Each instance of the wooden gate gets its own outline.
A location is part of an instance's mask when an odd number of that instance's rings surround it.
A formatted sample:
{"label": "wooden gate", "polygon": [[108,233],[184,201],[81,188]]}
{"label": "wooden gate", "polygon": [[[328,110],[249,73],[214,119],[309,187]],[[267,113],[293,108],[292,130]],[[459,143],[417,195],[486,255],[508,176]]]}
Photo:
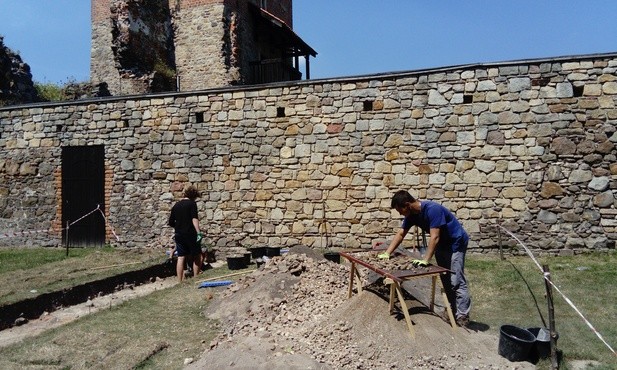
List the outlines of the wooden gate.
{"label": "wooden gate", "polygon": [[[101,246],[105,243],[104,196],[104,146],[99,145],[95,146],[62,147],[62,224],[64,228],[68,226],[68,232],[63,232],[62,241],[72,247]],[[97,207],[104,213],[98,212]]]}

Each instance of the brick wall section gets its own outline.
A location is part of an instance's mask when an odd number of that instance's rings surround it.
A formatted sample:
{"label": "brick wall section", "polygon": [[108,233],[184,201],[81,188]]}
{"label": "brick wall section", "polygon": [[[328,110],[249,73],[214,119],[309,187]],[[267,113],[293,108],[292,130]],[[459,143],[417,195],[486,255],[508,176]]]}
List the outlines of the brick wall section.
{"label": "brick wall section", "polygon": [[62,174],[61,167],[57,167],[54,171],[53,175],[54,179],[55,199],[55,216],[52,220],[51,225],[51,231],[50,236],[60,239],[57,240],[62,240],[62,230],[64,226],[62,223]]}
{"label": "brick wall section", "polygon": [[[108,220],[110,219],[110,212],[111,200],[113,192],[113,183],[114,179],[113,174],[113,167],[107,164],[105,166],[105,173],[104,196],[104,202],[105,206],[104,209],[105,219]],[[112,243],[117,242],[113,234],[115,227],[107,222],[105,230],[106,230],[106,240]]]}
{"label": "brick wall section", "polygon": [[[170,232],[166,225],[169,210],[187,183],[195,184],[204,193],[199,202],[201,225],[219,245],[233,245],[237,241],[253,244],[291,245],[298,243],[319,247],[322,242],[317,225],[325,218],[331,227],[331,238],[337,245],[368,246],[373,239],[390,237],[401,224],[397,214],[389,209],[391,195],[398,189],[408,189],[419,198],[440,201],[453,210],[471,234],[472,251],[493,251],[498,247],[497,221],[519,236],[526,245],[550,254],[614,248],[617,236],[617,55],[609,54],[572,58],[458,67],[393,74],[164,95],[64,104],[0,109],[0,230],[8,231],[46,228],[57,218],[57,185],[52,174],[60,165],[60,146],[105,144],[109,221],[126,246],[145,245]],[[56,243],[52,240],[33,239],[33,243]],[[504,238],[507,247],[515,243]]]}

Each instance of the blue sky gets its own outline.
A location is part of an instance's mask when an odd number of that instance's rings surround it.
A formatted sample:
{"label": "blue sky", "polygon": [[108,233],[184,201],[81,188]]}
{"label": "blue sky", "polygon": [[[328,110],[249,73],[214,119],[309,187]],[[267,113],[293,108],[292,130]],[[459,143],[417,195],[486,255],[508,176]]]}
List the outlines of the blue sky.
{"label": "blue sky", "polygon": [[[311,59],[311,75],[314,79],[433,68],[471,63],[486,63],[512,60],[610,52],[617,52],[617,0],[567,0],[559,1],[537,0],[466,0],[294,0],[294,31],[318,52],[317,59]],[[19,53],[24,61],[30,65],[35,81],[61,83],[71,80],[84,81],[89,79],[90,37],[90,0],[0,0],[0,35],[4,36],[5,45]]]}

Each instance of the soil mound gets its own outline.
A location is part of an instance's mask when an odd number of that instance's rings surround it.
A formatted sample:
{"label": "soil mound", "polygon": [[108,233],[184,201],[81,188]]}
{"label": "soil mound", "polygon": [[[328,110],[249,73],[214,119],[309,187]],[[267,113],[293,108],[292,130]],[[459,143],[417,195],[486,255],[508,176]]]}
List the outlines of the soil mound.
{"label": "soil mound", "polygon": [[319,258],[315,259],[293,249],[287,255],[273,258],[258,270],[242,278],[216,297],[207,310],[206,315],[221,320],[224,332],[210,344],[210,349],[204,353],[198,361],[188,366],[187,369],[218,368],[251,369],[379,369],[405,368],[426,369],[459,369],[463,367],[478,369],[535,369],[531,363],[512,363],[497,354],[498,338],[481,331],[459,328],[455,330],[438,316],[425,309],[411,308],[416,338],[411,337],[402,315],[389,315],[388,300],[382,296],[382,287],[364,291],[348,299],[349,265],[333,263]]}

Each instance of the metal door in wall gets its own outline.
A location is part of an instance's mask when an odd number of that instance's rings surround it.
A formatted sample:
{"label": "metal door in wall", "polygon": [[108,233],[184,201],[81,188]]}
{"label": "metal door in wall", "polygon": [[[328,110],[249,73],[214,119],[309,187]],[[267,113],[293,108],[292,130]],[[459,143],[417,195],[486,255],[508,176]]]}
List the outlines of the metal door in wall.
{"label": "metal door in wall", "polygon": [[[69,229],[63,232],[63,243],[67,243],[71,247],[103,246],[105,239],[104,196],[104,146],[86,146],[62,147],[62,226]],[[102,213],[98,211],[99,206]]]}

